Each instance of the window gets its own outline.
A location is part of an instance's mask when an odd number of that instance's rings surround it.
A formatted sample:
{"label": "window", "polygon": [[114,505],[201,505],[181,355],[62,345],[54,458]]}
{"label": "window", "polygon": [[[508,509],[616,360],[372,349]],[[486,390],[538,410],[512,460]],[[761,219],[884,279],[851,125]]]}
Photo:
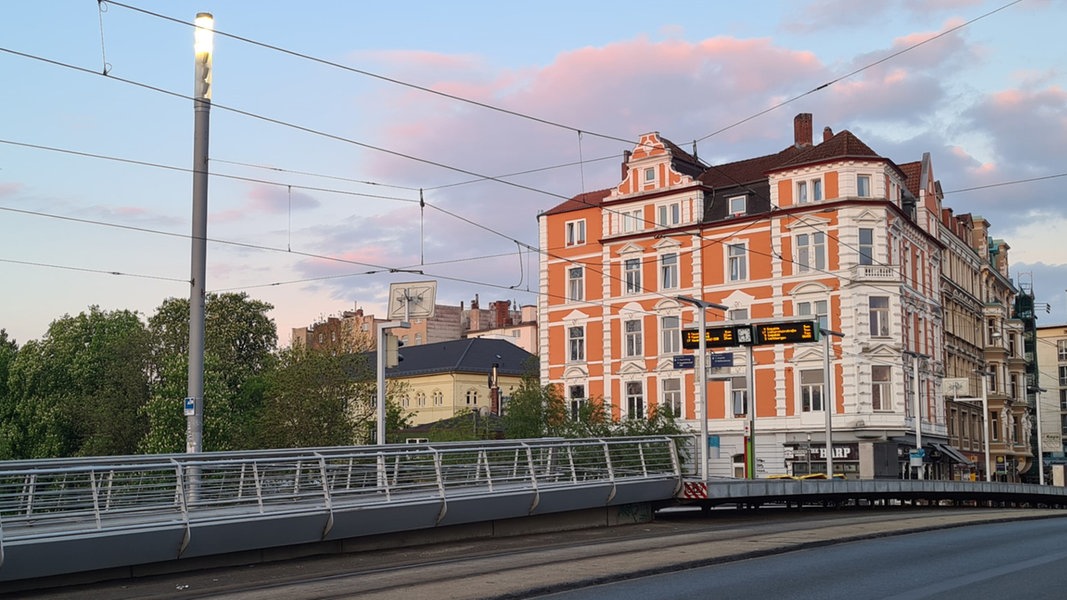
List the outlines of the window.
{"label": "window", "polygon": [[796,235],[797,251],[797,272],[806,272],[810,269],[825,270],[826,256],[825,235],[822,231],[813,233],[802,233]]}
{"label": "window", "polygon": [[1067,365],[1061,365],[1058,367],[1059,379],[1059,387],[1067,387]]}
{"label": "window", "polygon": [[730,390],[733,413],[735,417],[746,416],[748,413],[747,390],[747,379],[744,377],[734,377],[730,379]]}
{"label": "window", "polygon": [[747,208],[746,196],[737,196],[729,198],[729,211],[730,215],[735,216],[745,215]]}
{"label": "window", "polygon": [[642,343],[642,324],[641,320],[628,320],[624,322],[625,338],[625,356],[630,357],[643,356]]}
{"label": "window", "polygon": [[673,417],[678,418],[682,417],[683,407],[681,389],[681,380],[676,378],[662,380],[662,402],[665,407],[669,408]]}
{"label": "window", "polygon": [[873,265],[873,256],[874,252],[873,241],[873,234],[874,230],[870,228],[859,228],[859,264],[864,265]]}
{"label": "window", "polygon": [[874,296],[869,298],[869,307],[870,335],[874,337],[889,337],[890,333],[889,322],[889,297]]}
{"label": "window", "polygon": [[581,326],[572,326],[568,328],[569,356],[569,360],[573,362],[585,360],[584,347],[585,349],[584,336],[585,327]]}
{"label": "window", "polygon": [[644,178],[646,182],[651,182],[655,181],[656,177],[655,168],[646,168],[644,171]]}
{"label": "window", "polygon": [[639,418],[644,418],[645,414],[644,398],[643,393],[643,384],[639,381],[630,381],[625,384],[626,388],[627,414],[628,418],[634,419]]}
{"label": "window", "polygon": [[640,293],[642,289],[641,282],[641,275],[642,261],[638,258],[633,258],[624,260],[624,272],[625,294],[635,294]]}
{"label": "window", "polygon": [[739,308],[737,309],[731,309],[727,311],[727,320],[732,321],[747,321],[749,317],[748,308]]}
{"label": "window", "polygon": [[426,406],[426,397],[425,393],[420,391],[416,393],[416,402],[417,406],[422,407]]}
{"label": "window", "polygon": [[566,222],[566,245],[569,246],[580,245],[586,243],[586,227],[585,220]]}
{"label": "window", "polygon": [[823,369],[800,370],[801,407],[803,412],[823,411]]}
{"label": "window", "polygon": [[681,351],[680,340],[680,318],[676,316],[663,316],[660,321],[661,345],[660,350],[660,354],[675,354]]}
{"label": "window", "polygon": [[679,287],[678,260],[678,254],[670,253],[672,254],[664,254],[660,259],[661,289],[673,289]]}
{"label": "window", "polygon": [[[440,390],[435,390],[432,395],[433,401],[433,406],[443,406],[444,402],[443,398],[443,394]],[[477,402],[477,394],[475,391],[474,401]]]}
{"label": "window", "polygon": [[1007,390],[1009,397],[1013,400],[1017,400],[1020,398],[1019,391],[1019,381],[1017,373],[1011,373],[1009,376],[1009,389]]}
{"label": "window", "polygon": [[989,420],[990,428],[989,436],[991,441],[999,441],[1000,437],[1000,422],[998,413],[994,411],[990,411],[990,416]]}
{"label": "window", "polygon": [[891,367],[883,365],[872,365],[872,409],[875,411],[891,411],[892,407],[890,391],[891,371]]}
{"label": "window", "polygon": [[681,220],[681,207],[680,203],[676,202],[670,204],[660,205],[657,210],[657,225],[664,227],[676,225],[680,224]]}
{"label": "window", "polygon": [[821,300],[812,302],[806,301],[797,303],[797,314],[800,316],[813,316],[817,318],[818,326],[822,329],[829,329],[828,320],[827,300]]}
{"label": "window", "polygon": [[870,175],[857,175],[856,183],[857,185],[857,196],[862,197],[871,197],[871,179]]}
{"label": "window", "polygon": [[584,299],[584,275],[582,267],[573,267],[568,269],[568,301],[580,301]]}
{"label": "window", "polygon": [[401,397],[401,406],[405,408],[411,407],[410,406],[411,400],[409,395],[406,394]]}
{"label": "window", "polygon": [[747,279],[746,249],[744,244],[727,244],[728,262],[728,267],[729,281],[742,281]]}
{"label": "window", "polygon": [[622,232],[627,233],[635,232],[641,230],[642,213],[640,209],[636,209],[629,211],[625,211],[621,213]]}
{"label": "window", "polygon": [[[797,203],[802,204],[810,201],[817,202],[822,200],[822,183],[821,179],[815,179],[808,181],[797,181]],[[810,198],[809,195],[809,188],[810,190]]]}
{"label": "window", "polygon": [[571,418],[576,420],[580,418],[584,406],[586,402],[585,385],[571,385],[569,388],[569,405]]}
{"label": "window", "polygon": [[1067,362],[1067,340],[1057,340],[1057,349],[1058,361],[1063,362]]}

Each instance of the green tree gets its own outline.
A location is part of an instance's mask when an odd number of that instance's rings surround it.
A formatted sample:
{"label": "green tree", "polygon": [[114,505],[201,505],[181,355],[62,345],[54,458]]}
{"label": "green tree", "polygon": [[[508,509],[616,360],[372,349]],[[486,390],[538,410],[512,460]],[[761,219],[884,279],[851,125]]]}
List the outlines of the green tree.
{"label": "green tree", "polygon": [[[203,448],[207,450],[228,450],[254,447],[254,427],[263,399],[264,376],[271,369],[277,342],[275,323],[266,314],[273,306],[262,301],[251,299],[244,293],[207,294],[205,310],[205,347]],[[188,388],[188,356],[189,300],[180,298],[171,298],[164,301],[147,322],[153,339],[152,362],[152,398],[143,411],[150,424],[150,429],[140,445],[144,452],[180,452],[185,450],[186,419],[181,411]]]}
{"label": "green tree", "polygon": [[[377,403],[375,370],[368,352],[349,352],[354,345],[344,341],[314,349],[299,345],[279,351],[277,366],[265,379],[262,409],[257,424],[259,447],[299,447],[348,445],[371,442],[377,427]],[[387,389],[386,418],[387,441],[396,442],[396,432],[410,425],[411,415],[392,400],[401,390],[398,384],[389,383]],[[340,340],[356,340],[342,335]]]}
{"label": "green tree", "polygon": [[53,322],[44,338],[23,345],[10,367],[8,378],[9,417],[0,444],[7,458],[28,458],[131,454],[148,427],[141,410],[148,397],[148,373],[150,350],[148,332],[137,314],[127,310],[106,312],[94,306],[74,317],[66,316]]}
{"label": "green tree", "polygon": [[534,368],[528,368],[525,373],[518,388],[511,396],[507,404],[503,422],[506,437],[512,439],[531,438],[560,435],[567,425],[567,409],[557,386],[541,386]]}

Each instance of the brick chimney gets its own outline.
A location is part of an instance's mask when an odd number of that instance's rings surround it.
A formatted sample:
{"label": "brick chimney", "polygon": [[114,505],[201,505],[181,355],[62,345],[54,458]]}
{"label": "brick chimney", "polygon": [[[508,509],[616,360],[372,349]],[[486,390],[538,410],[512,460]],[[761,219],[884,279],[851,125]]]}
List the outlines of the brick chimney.
{"label": "brick chimney", "polygon": [[798,148],[811,146],[813,138],[812,113],[801,113],[796,115],[794,122],[794,130],[795,144]]}
{"label": "brick chimney", "polygon": [[628,163],[633,153],[629,150],[625,150],[623,154],[623,158],[621,166],[621,174],[622,180],[626,180],[629,174]]}
{"label": "brick chimney", "polygon": [[829,140],[834,135],[832,130],[831,128],[827,126],[828,127],[824,127],[823,134],[823,142],[825,142]]}

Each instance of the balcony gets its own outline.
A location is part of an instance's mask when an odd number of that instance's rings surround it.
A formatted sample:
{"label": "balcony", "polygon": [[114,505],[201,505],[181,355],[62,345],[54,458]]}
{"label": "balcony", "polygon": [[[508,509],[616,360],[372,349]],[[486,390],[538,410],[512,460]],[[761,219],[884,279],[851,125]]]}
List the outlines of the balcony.
{"label": "balcony", "polygon": [[858,265],[852,268],[851,279],[855,282],[901,282],[900,272],[895,266],[877,265]]}

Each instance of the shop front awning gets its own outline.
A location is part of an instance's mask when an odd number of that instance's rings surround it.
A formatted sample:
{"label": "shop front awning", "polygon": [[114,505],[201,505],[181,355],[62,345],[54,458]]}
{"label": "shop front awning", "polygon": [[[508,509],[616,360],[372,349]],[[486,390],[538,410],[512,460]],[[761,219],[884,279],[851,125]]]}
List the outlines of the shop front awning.
{"label": "shop front awning", "polygon": [[952,460],[961,464],[972,466],[975,464],[970,460],[959,450],[951,445],[938,443],[932,443],[932,445]]}

